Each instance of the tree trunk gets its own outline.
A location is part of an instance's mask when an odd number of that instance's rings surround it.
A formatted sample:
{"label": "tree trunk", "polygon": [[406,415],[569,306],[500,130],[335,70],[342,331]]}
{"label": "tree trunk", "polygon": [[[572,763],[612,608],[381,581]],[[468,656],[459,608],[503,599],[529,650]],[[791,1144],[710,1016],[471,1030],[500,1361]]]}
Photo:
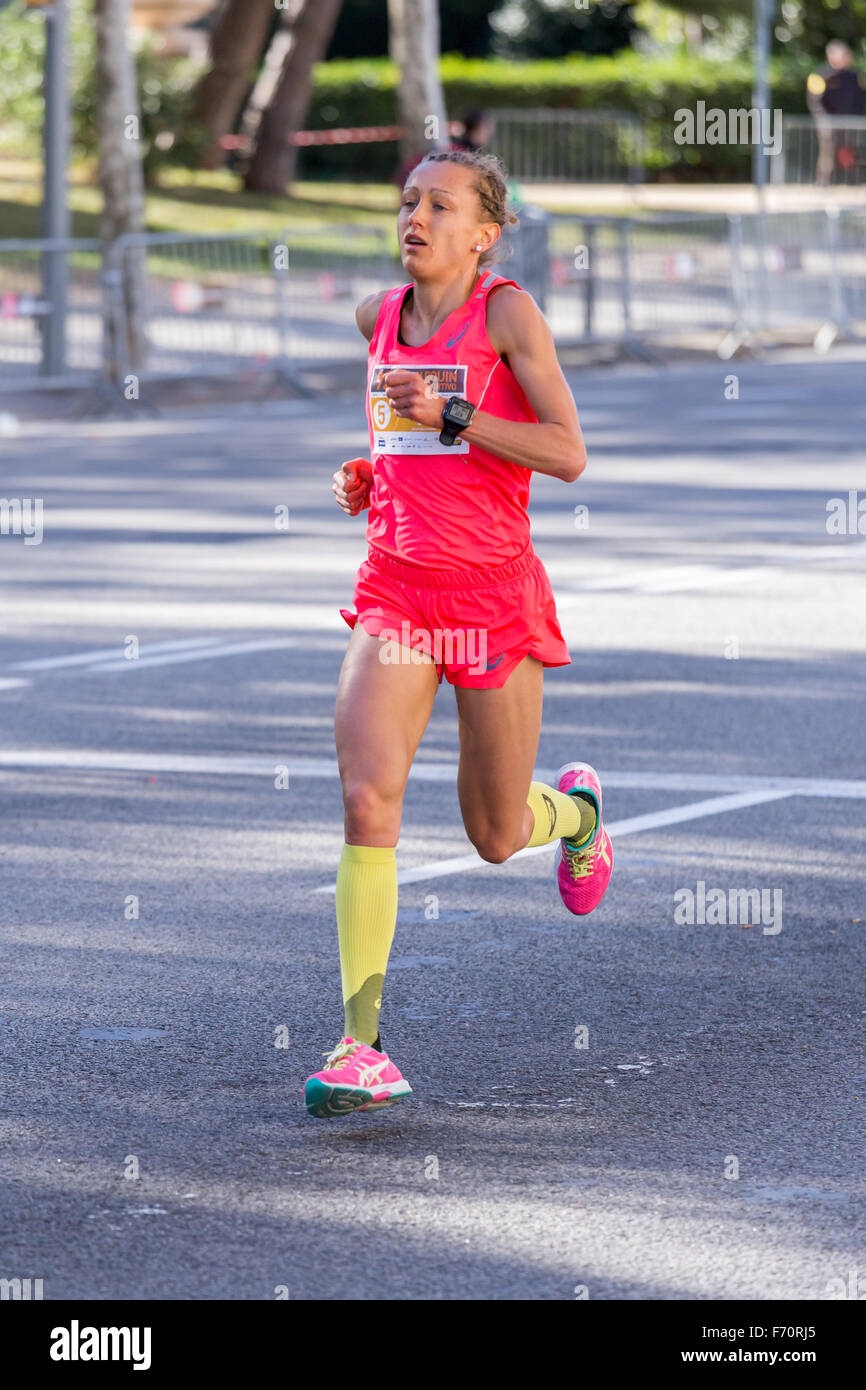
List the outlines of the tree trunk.
{"label": "tree trunk", "polygon": [[447,119],[439,71],[440,24],[437,0],[388,0],[390,57],[400,70],[398,93],[398,120],[405,132],[400,144],[401,161],[420,159],[427,152],[446,147],[448,142]]}
{"label": "tree trunk", "polygon": [[238,125],[239,131],[246,139],[246,149],[254,149],[256,137],[263,114],[273,98],[292,40],[291,29],[284,25],[274,35],[265,55],[256,81],[247,98],[242,117]]}
{"label": "tree trunk", "polygon": [[255,146],[244,185],[250,191],[282,195],[294,176],[298,153],[288,137],[295,131],[301,129],[308,110],[312,88],[312,66],[324,58],[339,16],[342,0],[306,0],[293,26],[293,41],[272,99],[261,119]]}
{"label": "tree trunk", "polygon": [[[144,188],[135,61],[129,38],[129,0],[95,0],[96,56],[98,86],[99,176],[103,199],[101,235],[105,249],[119,236],[142,232],[144,223]],[[123,278],[110,287],[111,303],[106,319],[106,360],[115,363],[118,348],[121,362],[137,369],[143,360],[145,291],[143,252],[127,250],[119,266]]]}
{"label": "tree trunk", "polygon": [[225,154],[218,141],[233,130],[268,40],[275,13],[274,0],[228,0],[210,36],[211,66],[199,85],[193,108],[193,119],[207,137],[200,158],[201,167],[214,169],[223,165]]}

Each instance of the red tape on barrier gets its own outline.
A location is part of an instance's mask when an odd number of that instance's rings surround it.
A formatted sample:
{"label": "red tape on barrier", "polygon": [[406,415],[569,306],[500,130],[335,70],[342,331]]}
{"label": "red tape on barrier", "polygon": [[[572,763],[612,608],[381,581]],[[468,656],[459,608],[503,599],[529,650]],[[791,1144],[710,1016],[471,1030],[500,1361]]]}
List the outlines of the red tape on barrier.
{"label": "red tape on barrier", "polygon": [[[382,142],[397,142],[404,134],[404,128],[399,126],[375,126],[373,127],[333,128],[291,132],[287,138],[289,143],[297,147]],[[241,135],[229,134],[221,137],[218,143],[223,149],[248,151],[251,145],[250,138]],[[458,122],[448,122],[447,133],[453,137],[461,132],[463,126]]]}

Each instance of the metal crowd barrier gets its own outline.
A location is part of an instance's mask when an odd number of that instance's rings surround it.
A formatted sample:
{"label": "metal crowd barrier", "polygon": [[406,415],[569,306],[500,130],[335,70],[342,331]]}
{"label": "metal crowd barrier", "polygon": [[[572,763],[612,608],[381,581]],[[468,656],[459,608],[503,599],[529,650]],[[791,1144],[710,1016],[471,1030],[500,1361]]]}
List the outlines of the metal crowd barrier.
{"label": "metal crowd barrier", "polygon": [[[103,378],[123,388],[129,378],[277,374],[299,385],[304,368],[363,361],[367,348],[355,325],[353,308],[366,294],[405,281],[406,273],[389,252],[389,237],[376,226],[328,226],[288,232],[276,241],[263,236],[142,235],[117,239],[100,263],[98,242],[0,241],[0,384]],[[866,334],[866,209],[737,215],[668,213],[624,218],[550,214],[526,206],[504,236],[515,254],[498,268],[531,292],[545,313],[558,346],[618,342],[639,351],[657,342],[674,344],[699,336],[726,357],[745,339],[809,340],[825,351],[837,336]],[[58,332],[45,334],[53,311],[45,287],[65,285],[66,313],[59,326],[65,355],[62,374],[54,371]]]}
{"label": "metal crowd barrier", "polygon": [[[40,382],[44,384],[96,376],[101,371],[103,319],[100,283],[101,249],[98,240],[78,239],[0,240],[0,377],[19,384]],[[65,303],[65,313],[56,315],[54,307],[58,297]]]}
{"label": "metal crowd barrier", "polygon": [[859,326],[861,332],[866,328],[866,208],[854,209],[842,209],[831,220],[833,231],[834,276],[839,309],[839,320],[843,330],[856,332]]}
{"label": "metal crowd barrier", "polygon": [[694,214],[661,214],[645,218],[557,215],[549,219],[548,279],[544,306],[555,341],[561,346],[620,340],[634,344],[648,338],[703,330],[723,333],[731,329],[737,317],[731,277],[728,218],[721,216]]}
{"label": "metal crowd barrier", "polygon": [[551,109],[530,110],[497,108],[489,111],[495,127],[489,148],[500,156],[513,177],[524,182],[639,182],[644,178],[645,141],[642,123],[634,114],[622,111],[582,111]]}
{"label": "metal crowd barrier", "polygon": [[106,258],[105,279],[115,375],[121,379],[132,373],[140,377],[253,372],[265,368],[292,377],[300,367],[326,361],[361,359],[363,345],[349,308],[370,292],[392,283],[386,236],[381,229],[360,224],[294,230],[274,239],[258,236],[137,235],[118,238]]}
{"label": "metal crowd barrier", "polygon": [[530,290],[544,311],[558,346],[620,341],[637,349],[654,341],[678,341],[695,334],[715,336],[718,353],[726,357],[748,338],[809,339],[823,351],[841,334],[857,337],[866,330],[866,210],[735,215],[663,213],[629,218],[534,214],[530,232],[531,257],[520,251],[520,235],[513,237],[516,253],[506,273]]}
{"label": "metal crowd barrier", "polygon": [[780,153],[770,160],[771,180],[775,184],[860,186],[866,184],[866,117],[793,115],[784,115],[782,125],[782,140]]}
{"label": "metal crowd barrier", "polygon": [[[490,148],[501,157],[514,178],[522,182],[637,183],[644,179],[650,150],[674,160],[679,148],[674,141],[672,122],[657,120],[644,122],[633,113],[624,111],[498,108],[490,111],[495,123]],[[783,114],[780,151],[768,162],[774,184],[866,186],[866,118]]]}

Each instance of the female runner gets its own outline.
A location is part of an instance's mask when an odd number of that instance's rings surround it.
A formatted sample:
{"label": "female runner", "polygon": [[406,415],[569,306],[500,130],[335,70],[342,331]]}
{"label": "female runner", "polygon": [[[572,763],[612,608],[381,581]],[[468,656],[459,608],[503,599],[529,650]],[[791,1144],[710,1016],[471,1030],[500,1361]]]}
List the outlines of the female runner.
{"label": "female runner", "polygon": [[397,911],[396,852],[406,780],[443,675],[455,686],[460,738],[458,793],[466,834],[483,859],[499,864],[524,847],[560,841],[555,875],[563,902],[576,915],[592,912],[606,890],[612,871],[612,844],[602,822],[602,796],[597,774],[587,763],[567,763],[553,788],[532,780],[541,726],[543,667],[570,664],[547,575],[531,544],[527,507],[533,470],[572,483],[587,461],[575,404],[558,363],[550,331],[534,300],[511,281],[487,270],[504,223],[518,220],[506,210],[506,184],[495,155],[453,150],[429,155],[416,166],[404,187],[398,221],[401,259],[411,283],[365,298],[356,311],[357,326],[370,342],[366,399],[372,461],[350,460],[334,477],[335,500],[349,516],[369,507],[368,558],[357,571],[354,613],[342,613],[353,629],[338,685],[335,730],[345,813],[345,843],[337,875],[336,904],[345,1021],[343,1038],[304,1088],[308,1113],[325,1118],[391,1104],[412,1090],[379,1041],[379,1009]]}

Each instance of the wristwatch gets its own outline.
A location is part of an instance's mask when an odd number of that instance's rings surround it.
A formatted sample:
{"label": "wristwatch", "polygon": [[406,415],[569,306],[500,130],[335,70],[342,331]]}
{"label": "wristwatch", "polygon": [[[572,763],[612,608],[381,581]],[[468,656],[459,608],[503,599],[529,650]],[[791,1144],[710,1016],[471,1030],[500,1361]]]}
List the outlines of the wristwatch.
{"label": "wristwatch", "polygon": [[456,395],[452,395],[447,401],[443,415],[443,426],[439,436],[439,443],[449,446],[453,445],[460,431],[464,429],[470,424],[477,408],[467,400]]}

